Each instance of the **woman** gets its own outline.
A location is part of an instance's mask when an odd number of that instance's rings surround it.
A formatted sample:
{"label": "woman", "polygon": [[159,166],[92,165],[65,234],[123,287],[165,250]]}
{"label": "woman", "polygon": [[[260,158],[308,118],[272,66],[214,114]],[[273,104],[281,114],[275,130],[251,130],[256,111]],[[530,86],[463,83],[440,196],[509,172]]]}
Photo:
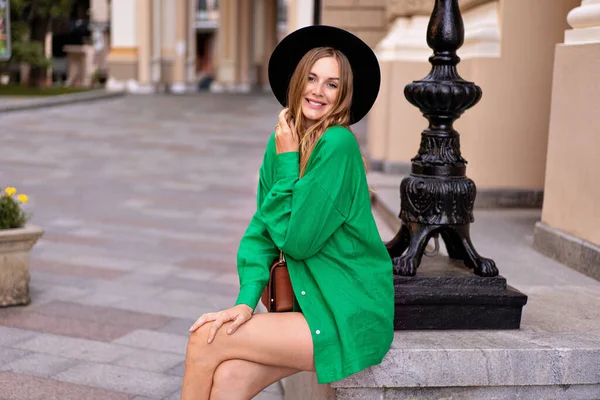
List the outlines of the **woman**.
{"label": "woman", "polygon": [[[364,162],[356,139],[347,127],[362,118],[369,111],[378,93],[380,78],[377,60],[370,48],[354,35],[340,29],[324,26],[313,26],[291,33],[275,48],[269,64],[269,78],[274,94],[286,108],[279,113],[277,129],[268,142],[261,169],[257,197],[257,210],[240,244],[238,252],[238,269],[241,287],[235,307],[220,312],[205,314],[193,324],[188,346],[181,399],[249,399],[274,382],[301,371],[316,371],[319,383],[333,382],[382,361],[390,347],[393,336],[394,295],[391,260],[379,235],[372,215]],[[269,268],[281,250],[285,255],[296,301],[293,312],[252,315],[269,277]]]}

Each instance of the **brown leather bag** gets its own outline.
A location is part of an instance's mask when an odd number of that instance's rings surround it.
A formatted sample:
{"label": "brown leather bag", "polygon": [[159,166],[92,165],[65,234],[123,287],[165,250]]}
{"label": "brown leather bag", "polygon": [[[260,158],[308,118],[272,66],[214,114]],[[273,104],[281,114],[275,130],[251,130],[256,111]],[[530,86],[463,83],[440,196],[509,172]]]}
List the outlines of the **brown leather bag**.
{"label": "brown leather bag", "polygon": [[280,252],[280,256],[272,265],[270,269],[270,277],[266,287],[261,297],[261,300],[269,312],[288,312],[293,310],[294,296],[286,261],[281,250]]}

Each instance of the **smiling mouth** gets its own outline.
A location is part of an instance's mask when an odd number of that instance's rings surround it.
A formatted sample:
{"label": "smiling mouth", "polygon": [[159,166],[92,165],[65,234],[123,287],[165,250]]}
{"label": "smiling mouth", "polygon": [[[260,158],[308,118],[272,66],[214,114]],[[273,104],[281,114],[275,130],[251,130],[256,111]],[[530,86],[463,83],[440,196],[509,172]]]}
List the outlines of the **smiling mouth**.
{"label": "smiling mouth", "polygon": [[310,106],[312,106],[314,108],[321,108],[326,105],[325,104],[320,102],[318,102],[308,99],[306,99],[306,100]]}

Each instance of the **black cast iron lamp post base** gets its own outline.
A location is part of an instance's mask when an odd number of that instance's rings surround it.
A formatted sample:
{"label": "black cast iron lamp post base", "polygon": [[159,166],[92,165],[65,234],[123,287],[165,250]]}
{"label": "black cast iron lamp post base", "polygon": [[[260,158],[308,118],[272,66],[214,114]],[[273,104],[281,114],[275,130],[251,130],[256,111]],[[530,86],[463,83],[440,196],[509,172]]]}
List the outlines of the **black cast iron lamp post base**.
{"label": "black cast iron lamp post base", "polygon": [[[519,329],[522,310],[528,297],[506,284],[506,279],[500,276],[494,261],[478,254],[470,238],[470,224],[474,221],[473,210],[476,193],[475,183],[466,176],[466,160],[461,156],[459,136],[452,123],[465,111],[478,103],[482,95],[482,89],[472,82],[465,81],[459,75],[456,67],[460,60],[456,53],[464,40],[464,29],[457,0],[436,0],[427,31],[427,44],[435,51],[429,60],[433,67],[428,76],[405,87],[404,95],[409,102],[420,109],[430,125],[422,132],[419,152],[412,160],[411,174],[400,183],[401,208],[400,215],[402,223],[397,235],[386,245],[394,266],[395,306],[394,326],[396,330],[413,329]],[[449,257],[428,257],[421,265],[428,241],[439,235],[444,240]]]}
{"label": "black cast iron lamp post base", "polygon": [[402,226],[395,238],[386,245],[393,260],[395,273],[404,276],[415,276],[427,244],[432,236],[439,234],[445,242],[450,258],[462,261],[479,276],[489,277],[498,276],[498,271],[493,260],[482,257],[476,251],[470,237],[469,225],[473,220],[473,207],[476,194],[475,182],[466,177],[466,160],[461,156],[459,134],[453,128],[454,121],[466,110],[478,103],[482,95],[481,88],[475,84],[464,80],[459,76],[456,67],[460,60],[456,52],[463,42],[464,30],[457,0],[437,0],[428,26],[427,43],[434,50],[434,54],[429,60],[432,65],[431,73],[422,80],[413,82],[405,87],[405,96],[409,102],[419,108],[429,122],[428,128],[423,131],[419,153],[412,160],[411,175],[402,181],[400,189]]}

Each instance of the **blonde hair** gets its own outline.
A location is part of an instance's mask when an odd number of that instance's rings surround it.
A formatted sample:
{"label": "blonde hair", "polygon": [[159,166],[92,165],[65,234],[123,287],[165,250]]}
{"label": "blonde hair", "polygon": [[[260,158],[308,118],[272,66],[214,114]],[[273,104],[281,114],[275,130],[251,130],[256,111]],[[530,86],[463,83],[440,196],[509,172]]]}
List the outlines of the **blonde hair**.
{"label": "blonde hair", "polygon": [[[349,130],[350,116],[353,93],[353,73],[347,57],[341,51],[328,47],[318,47],[307,52],[300,61],[291,78],[287,96],[287,102],[291,115],[294,119],[294,126],[300,138],[300,176],[304,175],[311,153],[317,141],[330,126],[343,126]],[[303,120],[302,107],[303,95],[306,89],[307,80],[312,67],[320,58],[332,57],[338,61],[340,72],[338,97],[330,112],[313,125],[304,131],[302,124]],[[367,163],[364,155],[363,161],[367,170]]]}

